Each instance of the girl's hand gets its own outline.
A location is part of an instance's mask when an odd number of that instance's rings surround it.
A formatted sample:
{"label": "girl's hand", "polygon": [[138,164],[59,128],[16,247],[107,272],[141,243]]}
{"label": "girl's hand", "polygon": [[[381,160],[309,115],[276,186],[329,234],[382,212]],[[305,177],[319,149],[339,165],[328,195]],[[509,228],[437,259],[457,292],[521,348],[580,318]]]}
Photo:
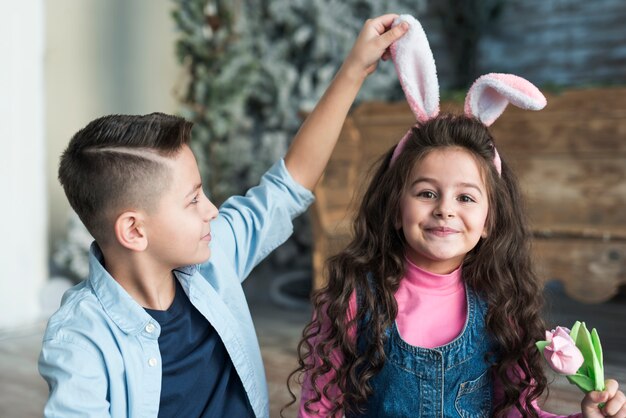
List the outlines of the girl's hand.
{"label": "girl's hand", "polygon": [[399,16],[395,14],[386,14],[366,21],[360,33],[344,63],[341,70],[347,71],[354,76],[366,78],[369,74],[375,71],[379,58],[388,59],[390,55],[388,48],[391,44],[405,34],[409,28],[408,24],[404,22],[392,28],[391,27],[393,20]]}
{"label": "girl's hand", "polygon": [[[618,382],[614,380],[610,379],[605,381],[605,390],[601,392],[593,391],[586,394],[582,401],[581,405],[583,417],[588,418],[596,418],[613,417],[626,418],[626,396],[622,391],[618,390]],[[606,404],[600,409],[599,404],[602,403]]]}

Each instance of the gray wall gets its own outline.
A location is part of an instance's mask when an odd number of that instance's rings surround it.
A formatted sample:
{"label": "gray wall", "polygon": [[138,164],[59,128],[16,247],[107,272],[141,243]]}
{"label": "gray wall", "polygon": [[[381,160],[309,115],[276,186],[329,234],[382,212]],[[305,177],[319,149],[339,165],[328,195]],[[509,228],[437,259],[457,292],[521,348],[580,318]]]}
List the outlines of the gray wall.
{"label": "gray wall", "polygon": [[[626,4],[623,0],[506,0],[498,18],[487,30],[480,44],[478,62],[480,74],[491,72],[506,72],[523,76],[538,85],[582,86],[587,85],[626,84]],[[440,84],[445,88],[451,81],[449,49],[441,33],[441,22],[430,12],[421,17],[437,62]]]}
{"label": "gray wall", "polygon": [[493,33],[486,38],[481,51],[486,71],[490,66],[494,71],[509,72],[518,72],[527,76],[539,84],[576,85],[626,83],[626,0],[555,0],[549,1],[541,0],[509,1]]}

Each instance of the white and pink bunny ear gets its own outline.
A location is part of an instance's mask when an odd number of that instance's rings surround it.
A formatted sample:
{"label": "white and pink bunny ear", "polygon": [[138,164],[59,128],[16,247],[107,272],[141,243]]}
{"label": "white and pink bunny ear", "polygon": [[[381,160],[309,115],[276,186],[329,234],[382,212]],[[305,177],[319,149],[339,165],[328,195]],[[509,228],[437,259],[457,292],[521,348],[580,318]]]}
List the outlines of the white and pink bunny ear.
{"label": "white and pink bunny ear", "polygon": [[439,112],[439,88],[434,58],[425,33],[420,23],[412,15],[401,15],[394,20],[393,27],[405,21],[409,26],[407,33],[391,45],[391,55],[402,87],[410,107],[419,122],[423,122],[436,116]]}
{"label": "white and pink bunny ear", "polygon": [[469,90],[465,102],[465,114],[471,117],[475,117],[488,127],[502,114],[509,102],[520,108],[531,110],[539,110],[546,106],[546,99],[543,95],[533,84],[521,77],[510,74],[506,74],[491,73],[482,76],[476,80]]}
{"label": "white and pink bunny ear", "polygon": [[[401,15],[394,20],[393,27],[405,21],[409,26],[408,31],[390,47],[392,57],[401,85],[411,109],[419,123],[438,116],[439,110],[439,88],[434,58],[425,33],[420,23],[412,15]],[[391,159],[391,164],[395,161],[404,147],[407,140],[410,135],[410,131],[398,142]]]}

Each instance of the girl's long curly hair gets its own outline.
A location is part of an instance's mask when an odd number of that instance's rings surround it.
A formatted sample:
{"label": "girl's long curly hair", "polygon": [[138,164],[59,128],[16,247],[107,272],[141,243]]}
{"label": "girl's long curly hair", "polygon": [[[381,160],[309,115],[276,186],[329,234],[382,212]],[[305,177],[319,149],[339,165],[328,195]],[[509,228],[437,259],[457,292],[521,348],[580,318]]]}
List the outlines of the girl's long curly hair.
{"label": "girl's long curly hair", "polygon": [[[288,378],[288,387],[293,378],[301,382],[305,374],[316,395],[303,406],[310,412],[315,412],[314,404],[324,396],[332,403],[331,416],[362,412],[365,402],[372,392],[371,380],[382,368],[385,361],[385,331],[395,320],[398,310],[394,295],[404,274],[406,240],[396,222],[400,217],[400,202],[413,167],[431,151],[447,147],[462,148],[471,154],[479,164],[488,193],[487,237],[480,240],[464,259],[461,276],[467,285],[485,298],[488,304],[488,311],[485,319],[487,328],[498,347],[499,361],[491,367],[504,388],[504,401],[495,407],[494,415],[498,416],[514,406],[525,416],[538,416],[531,403],[546,390],[547,383],[534,342],[543,337],[544,325],[540,315],[543,301],[541,285],[532,267],[530,246],[531,237],[517,180],[503,159],[500,176],[494,166],[494,141],[486,126],[478,120],[464,116],[442,115],[412,127],[409,140],[395,162],[390,165],[393,148],[379,161],[358,209],[353,224],[353,238],[344,250],[329,259],[326,265],[327,285],[313,294],[314,318],[305,328],[298,348],[299,366]],[[364,351],[357,349],[354,339],[349,336],[348,329],[364,322],[367,343]],[[356,318],[348,318],[349,302],[355,290],[360,295]],[[331,370],[335,377],[318,389],[315,382]],[[332,387],[338,388],[339,396],[332,396]],[[335,359],[338,352],[344,360],[339,364]]]}

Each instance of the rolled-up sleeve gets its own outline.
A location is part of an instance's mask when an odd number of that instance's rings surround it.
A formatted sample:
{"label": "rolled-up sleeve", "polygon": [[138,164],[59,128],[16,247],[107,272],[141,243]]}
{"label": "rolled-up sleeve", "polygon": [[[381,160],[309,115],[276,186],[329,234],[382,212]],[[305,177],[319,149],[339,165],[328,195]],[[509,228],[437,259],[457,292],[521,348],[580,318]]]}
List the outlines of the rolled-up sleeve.
{"label": "rolled-up sleeve", "polygon": [[254,267],[272,251],[284,242],[293,232],[293,219],[305,211],[314,200],[313,194],[293,179],[285,167],[284,160],[280,159],[263,176],[259,185],[249,189],[245,196],[234,196],[225,201],[219,210],[219,215],[212,223],[212,247],[219,246],[221,255],[229,258],[240,280],[243,281]]}

